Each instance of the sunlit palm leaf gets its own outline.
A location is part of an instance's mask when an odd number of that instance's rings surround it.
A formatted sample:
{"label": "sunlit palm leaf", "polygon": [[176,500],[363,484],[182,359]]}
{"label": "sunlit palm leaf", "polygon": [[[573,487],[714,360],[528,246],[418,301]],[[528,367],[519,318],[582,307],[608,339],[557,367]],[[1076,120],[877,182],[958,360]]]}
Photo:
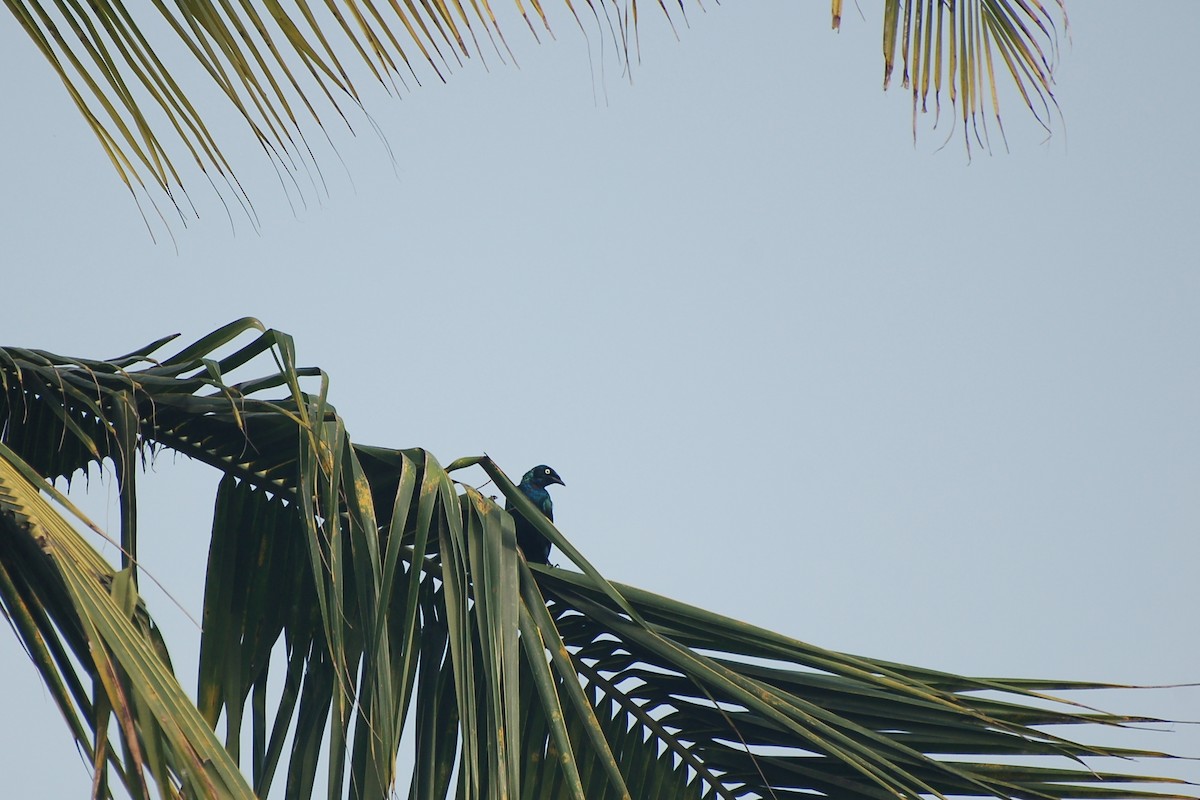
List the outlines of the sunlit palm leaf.
{"label": "sunlit palm leaf", "polygon": [[[902,84],[912,92],[914,137],[916,132],[918,110],[926,113],[931,90],[938,115],[943,89],[960,114],[965,145],[970,151],[972,139],[989,148],[986,120],[990,110],[1003,139],[1004,134],[996,76],[998,56],[1019,96],[1037,121],[1049,132],[1055,102],[1052,91],[1054,63],[1059,33],[1056,17],[1066,27],[1065,0],[905,0],[885,0],[883,44],[885,89],[892,78],[898,44],[903,66]],[[835,28],[839,4],[835,1]],[[1046,8],[1055,5],[1057,16]]]}
{"label": "sunlit palm leaf", "polygon": [[[219,3],[201,0],[168,4],[160,1],[135,7],[118,0],[92,3],[47,3],[42,0],[5,0],[6,7],[55,70],[124,182],[137,198],[150,185],[152,203],[164,197],[182,220],[194,214],[182,186],[188,170],[199,170],[218,192],[230,195],[253,218],[248,192],[242,187],[221,148],[234,140],[236,130],[213,122],[217,118],[199,97],[215,85],[219,103],[227,103],[290,186],[302,196],[301,184],[324,185],[305,131],[327,135],[325,123],[332,118],[347,126],[365,121],[351,73],[361,69],[392,92],[407,76],[418,83],[422,74],[442,80],[461,59],[511,56],[489,3],[393,2],[384,6],[347,0],[312,6],[305,2]],[[897,44],[901,44],[905,86],[912,86],[914,106],[924,109],[931,90],[937,100],[944,89],[961,111],[964,124],[982,122],[981,111],[988,103],[999,122],[995,61],[1000,60],[1029,108],[1044,125],[1049,123],[1052,54],[1057,42],[1056,18],[1037,0],[886,0],[884,6],[885,87],[892,72]],[[626,70],[630,65],[630,42],[636,40],[637,4],[611,0],[587,3],[588,13],[601,20]],[[551,29],[543,5],[535,1],[536,25],[519,0],[513,4],[536,38],[538,28]],[[841,1],[832,0],[833,27],[841,25]],[[579,24],[575,4],[564,0],[562,7]],[[657,3],[671,24],[671,4]]]}
{"label": "sunlit palm leaf", "polygon": [[[404,784],[419,798],[736,798],[744,796],[870,798],[965,795],[1004,798],[1146,797],[1147,782],[1168,790],[1174,782],[1092,770],[1081,762],[1088,757],[1161,757],[1161,753],[1081,744],[1048,731],[1047,726],[1119,726],[1145,720],[1047,700],[1046,693],[1099,687],[1095,684],[972,678],[832,652],[603,578],[554,526],[528,509],[540,528],[583,572],[526,565],[516,549],[512,518],[490,499],[459,485],[424,451],[355,446],[327,397],[328,382],[319,370],[299,368],[290,337],[243,319],[160,361],[152,356],[167,340],[113,361],[71,359],[35,350],[0,349],[1,476],[0,603],[88,757],[93,759],[101,795],[110,774],[137,794],[147,785],[172,798],[181,786],[191,796],[265,795],[283,778],[288,797],[383,798]],[[219,470],[205,593],[197,701],[192,707],[166,668],[165,652],[136,596],[134,455],[165,447],[187,454]],[[106,460],[118,465],[125,570],[103,563],[30,487]],[[518,507],[529,502],[489,458],[454,461],[451,470],[477,464]],[[411,776],[397,775],[396,753],[406,732],[415,746]],[[233,383],[231,375],[270,357],[264,375]],[[110,726],[125,745],[120,756],[109,743]],[[213,737],[223,723],[224,748]]]}
{"label": "sunlit palm leaf", "polygon": [[[115,754],[107,748],[107,721],[110,710],[115,717],[127,758],[117,773],[129,791],[139,797],[145,792],[147,768],[153,773],[163,796],[177,796],[181,790],[192,797],[254,797],[233,758],[224,750],[175,679],[144,616],[139,617],[137,597],[129,571],[116,572],[44,498],[39,489],[54,494],[9,448],[0,445],[0,571],[0,601],[43,675],[82,748],[93,757],[108,750],[98,761],[101,776]],[[103,700],[103,710],[87,702],[80,690],[83,676],[65,655],[62,639]],[[92,725],[97,747],[84,736],[80,716]],[[72,700],[63,691],[64,684],[77,687]]]}

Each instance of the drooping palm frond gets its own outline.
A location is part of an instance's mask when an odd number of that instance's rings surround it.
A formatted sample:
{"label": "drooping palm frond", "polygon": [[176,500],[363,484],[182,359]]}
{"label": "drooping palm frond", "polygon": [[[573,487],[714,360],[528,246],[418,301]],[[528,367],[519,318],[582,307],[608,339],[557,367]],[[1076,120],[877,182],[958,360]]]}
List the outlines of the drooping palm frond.
{"label": "drooping palm frond", "polygon": [[[1053,0],[1058,15],[1052,14],[1041,0],[885,0],[883,34],[884,88],[888,88],[894,72],[897,46],[902,60],[902,84],[912,92],[913,136],[917,134],[918,111],[928,112],[931,89],[937,118],[944,89],[961,118],[964,142],[969,152],[972,139],[989,148],[987,128],[988,108],[1003,139],[1004,134],[996,76],[999,60],[1028,110],[1048,133],[1051,129],[1051,117],[1056,107],[1052,88],[1060,25],[1066,29],[1065,0]],[[835,4],[835,26],[839,14]]]}
{"label": "drooping palm frond", "polygon": [[[226,752],[173,675],[163,642],[138,599],[131,569],[115,570],[38,491],[55,492],[7,446],[0,445],[0,606],[41,675],[79,745],[95,767],[94,793],[107,797],[110,766],[133,797],[149,797],[151,775],[163,797],[254,797],[233,756]],[[116,723],[123,745],[123,759],[109,743],[110,719]]]}
{"label": "drooping palm frond", "polygon": [[[135,196],[167,201],[182,220],[195,213],[183,185],[190,170],[196,170],[253,216],[249,197],[222,148],[247,130],[294,191],[304,182],[321,183],[309,136],[326,136],[329,119],[350,127],[370,124],[361,113],[362,94],[351,76],[360,73],[395,93],[405,81],[444,80],[466,59],[512,60],[499,17],[487,2],[329,2],[318,7],[303,3],[219,3],[208,1],[131,5],[119,0],[91,3],[47,3],[40,0],[5,0],[5,5],[55,71],[120,176]],[[1038,0],[885,0],[883,12],[885,87],[892,73],[897,42],[901,42],[905,82],[924,109],[932,86],[935,103],[944,91],[960,106],[964,121],[979,119],[990,89],[991,108],[999,121],[994,62],[1001,61],[1030,110],[1048,124],[1053,60],[1059,25]],[[569,24],[600,29],[627,70],[636,53],[637,1],[600,0],[581,5],[565,0],[562,9]],[[532,18],[519,0],[514,7],[536,39],[538,29],[551,32],[551,15],[535,0]],[[686,10],[682,0],[674,13],[669,3],[656,4],[667,19]],[[229,110],[240,123],[231,127],[215,114]],[[834,27],[840,26],[841,1],[832,0]],[[218,106],[201,99],[215,87]]]}
{"label": "drooping palm frond", "polygon": [[[291,338],[243,319],[160,361],[155,356],[168,339],[112,361],[74,359],[30,349],[0,348],[0,605],[94,766],[99,796],[114,778],[135,796],[264,797],[274,788],[289,797],[382,798],[406,790],[413,798],[744,798],[759,797],[902,798],[964,796],[1031,799],[1194,797],[1182,781],[1094,771],[1085,758],[1164,758],[1164,753],[1084,744],[1053,732],[1054,726],[1124,726],[1144,719],[1104,714],[1044,694],[1098,687],[1094,684],[970,678],[832,652],[603,578],[553,525],[530,511],[530,517],[580,570],[528,566],[516,548],[512,518],[490,499],[450,478],[460,468],[479,465],[518,507],[529,502],[487,457],[462,459],[444,468],[427,452],[354,445],[329,400],[323,372],[298,367]],[[136,459],[149,448],[169,448],[212,465],[219,473],[205,590],[198,684],[194,704],[173,678],[163,642],[138,596]],[[62,516],[72,510],[50,482],[107,459],[120,489],[122,565],[108,564]],[[232,374],[269,357],[274,363],[266,375],[234,383]],[[415,754],[411,775],[397,775],[397,753],[406,735]],[[322,753],[327,764],[324,788],[317,784]]]}

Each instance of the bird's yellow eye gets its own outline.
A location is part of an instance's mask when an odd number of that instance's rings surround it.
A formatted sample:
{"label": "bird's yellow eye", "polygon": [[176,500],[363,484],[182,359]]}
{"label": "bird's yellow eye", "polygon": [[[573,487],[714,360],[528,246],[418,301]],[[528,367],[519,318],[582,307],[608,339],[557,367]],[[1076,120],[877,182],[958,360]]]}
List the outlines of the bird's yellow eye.
{"label": "bird's yellow eye", "polygon": [[546,469],[545,472],[545,474],[550,474],[551,472],[551,470],[550,469]]}

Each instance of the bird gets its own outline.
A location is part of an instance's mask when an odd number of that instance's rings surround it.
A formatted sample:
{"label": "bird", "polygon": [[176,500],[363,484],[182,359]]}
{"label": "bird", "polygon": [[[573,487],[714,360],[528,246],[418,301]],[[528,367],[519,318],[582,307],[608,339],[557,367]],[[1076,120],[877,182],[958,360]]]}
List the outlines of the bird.
{"label": "bird", "polygon": [[[566,485],[554,469],[544,464],[534,467],[524,474],[518,487],[533,503],[549,521],[553,522],[553,503],[546,487],[552,484]],[[551,543],[515,507],[511,501],[506,501],[506,510],[513,514],[516,525],[516,540],[527,560],[532,563],[548,564]]]}

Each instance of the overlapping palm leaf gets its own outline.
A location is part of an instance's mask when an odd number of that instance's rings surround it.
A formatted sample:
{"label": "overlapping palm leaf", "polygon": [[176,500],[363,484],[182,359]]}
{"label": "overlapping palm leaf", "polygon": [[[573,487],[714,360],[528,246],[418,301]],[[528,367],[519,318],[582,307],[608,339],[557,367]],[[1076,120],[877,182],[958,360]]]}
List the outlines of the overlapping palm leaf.
{"label": "overlapping palm leaf", "polygon": [[[46,684],[79,745],[95,767],[94,794],[108,796],[109,766],[133,797],[149,796],[152,775],[163,797],[253,797],[235,759],[225,751],[173,675],[163,642],[137,597],[131,571],[111,567],[44,497],[39,488],[54,492],[10,449],[0,444],[0,606]],[[119,732],[123,755],[109,742],[110,719]]]}
{"label": "overlapping palm leaf", "polygon": [[[549,13],[535,0],[529,10],[520,0],[496,14],[487,2],[367,2],[348,0],[320,4],[267,2],[219,3],[208,0],[131,4],[116,0],[89,3],[4,0],[8,10],[56,72],[121,177],[137,197],[149,184],[155,204],[165,198],[183,220],[194,212],[183,186],[189,170],[199,170],[216,189],[254,213],[223,147],[248,131],[295,191],[322,183],[308,135],[329,136],[325,122],[366,127],[361,94],[350,76],[360,75],[398,92],[397,81],[443,80],[466,59],[510,61],[513,57],[501,30],[515,23],[514,9],[536,39],[539,30],[551,33],[551,16],[562,14],[557,26],[599,31],[627,70],[637,57],[638,0],[594,0],[581,5],[567,0]],[[914,110],[945,94],[960,107],[964,125],[984,119],[988,107],[1000,121],[995,75],[1003,69],[1037,119],[1049,124],[1053,55],[1066,14],[1056,0],[904,0],[884,0],[883,11],[885,87],[892,72],[898,43],[902,54],[904,84],[913,88]],[[672,28],[686,20],[686,4],[656,3]],[[233,110],[238,126],[214,125],[216,110]],[[834,28],[840,25],[842,0],[832,0]],[[201,99],[216,86],[215,99]]]}
{"label": "overlapping palm leaf", "polygon": [[[113,777],[135,796],[244,797],[268,795],[379,798],[406,791],[413,798],[714,798],[826,796],[836,798],[951,796],[1037,798],[1191,796],[1182,782],[1094,771],[1091,758],[1159,758],[1158,752],[1085,745],[1048,731],[1051,726],[1121,726],[1145,720],[1047,700],[1045,693],[1094,688],[1093,684],[969,678],[832,652],[607,580],[546,520],[536,522],[578,569],[528,567],[516,548],[512,518],[490,498],[450,477],[456,470],[479,465],[518,506],[529,502],[487,457],[462,459],[444,470],[426,451],[355,446],[327,398],[328,384],[320,370],[298,368],[290,337],[243,319],[164,359],[154,359],[166,339],[120,359],[79,360],[21,348],[0,349],[0,605],[95,768],[97,794],[104,796]],[[173,678],[164,644],[138,596],[136,462],[157,448],[170,448],[216,467],[219,473],[206,582],[198,684],[194,703]],[[121,565],[108,564],[66,518],[76,513],[50,482],[107,460],[116,475],[121,503]],[[265,375],[236,383],[232,375],[269,362]],[[413,756],[396,760],[406,737]]]}
{"label": "overlapping palm leaf", "polygon": [[[943,90],[957,110],[962,122],[962,135],[969,151],[973,140],[990,147],[987,126],[989,109],[1003,140],[1004,133],[996,74],[1002,70],[1036,120],[1049,132],[1056,107],[1052,89],[1060,26],[1066,28],[1065,0],[950,0],[884,0],[884,87],[889,86],[896,64],[896,50],[901,51],[902,85],[912,91],[913,133],[916,137],[918,111],[929,112],[930,94],[939,117]],[[834,0],[836,25],[839,0]]]}

